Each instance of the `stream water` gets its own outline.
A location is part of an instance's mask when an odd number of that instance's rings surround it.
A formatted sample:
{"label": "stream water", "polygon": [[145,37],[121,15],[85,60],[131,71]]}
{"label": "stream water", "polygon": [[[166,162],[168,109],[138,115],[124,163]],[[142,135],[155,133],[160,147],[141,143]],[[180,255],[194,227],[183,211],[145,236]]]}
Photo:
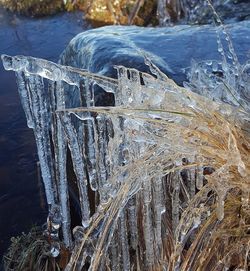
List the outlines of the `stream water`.
{"label": "stream water", "polygon": [[[0,64],[0,176],[0,260],[9,243],[10,238],[19,234],[23,231],[28,231],[32,225],[44,223],[46,218],[46,203],[44,199],[44,191],[39,178],[37,164],[36,148],[32,131],[27,128],[25,117],[18,96],[14,73],[4,71],[3,66]],[[62,13],[52,17],[35,19],[18,16],[0,9],[0,54],[19,55],[30,55],[47,59],[52,61],[57,62],[60,54],[72,38],[78,33],[90,28],[90,27],[82,18],[82,13],[72,13],[68,14]]]}

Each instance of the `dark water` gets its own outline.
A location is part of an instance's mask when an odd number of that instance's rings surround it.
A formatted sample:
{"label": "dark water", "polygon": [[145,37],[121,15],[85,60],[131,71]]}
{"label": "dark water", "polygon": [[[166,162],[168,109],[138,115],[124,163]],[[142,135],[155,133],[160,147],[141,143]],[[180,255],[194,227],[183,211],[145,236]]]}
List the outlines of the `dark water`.
{"label": "dark water", "polygon": [[[38,177],[36,148],[33,136],[32,130],[27,128],[24,113],[21,106],[17,92],[14,72],[5,72],[0,62],[0,260],[8,245],[10,237],[18,235],[23,231],[27,232],[32,225],[44,223],[46,218],[46,204],[44,198],[44,191]],[[89,28],[89,25],[83,21],[81,13],[67,14],[63,13],[52,17],[39,19],[29,19],[12,14],[0,9],[0,54],[19,55],[17,54],[28,55],[44,58],[53,61],[57,61],[60,54],[71,39],[78,33]]]}

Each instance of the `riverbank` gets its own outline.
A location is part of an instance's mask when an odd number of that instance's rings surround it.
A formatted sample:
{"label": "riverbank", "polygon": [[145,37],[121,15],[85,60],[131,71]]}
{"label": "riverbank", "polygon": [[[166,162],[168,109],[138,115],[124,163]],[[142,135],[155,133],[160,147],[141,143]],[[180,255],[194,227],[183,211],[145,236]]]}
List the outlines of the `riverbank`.
{"label": "riverbank", "polygon": [[[126,1],[124,0],[110,0],[106,1],[100,0],[51,0],[23,0],[19,1],[11,0],[0,0],[0,6],[17,13],[27,16],[38,17],[50,15],[63,11],[80,11],[84,13],[83,18],[92,23],[92,26],[96,27],[115,24],[122,25],[155,26],[170,26],[176,24],[208,24],[213,22],[213,12],[207,0],[201,0],[194,4],[188,1],[181,0],[177,1],[147,0],[149,1],[135,0]],[[248,0],[231,0],[227,1],[221,0],[210,1],[223,22],[227,23],[237,21],[246,20],[250,18],[250,5]]]}

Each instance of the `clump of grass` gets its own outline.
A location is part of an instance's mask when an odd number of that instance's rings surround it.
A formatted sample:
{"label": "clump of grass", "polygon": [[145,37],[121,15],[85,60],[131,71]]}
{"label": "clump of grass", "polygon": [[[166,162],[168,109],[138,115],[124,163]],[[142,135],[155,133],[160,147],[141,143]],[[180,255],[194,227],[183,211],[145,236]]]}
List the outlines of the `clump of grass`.
{"label": "clump of grass", "polygon": [[23,233],[19,236],[11,238],[11,244],[8,251],[4,257],[4,267],[6,271],[23,271],[27,270],[50,271],[56,271],[63,270],[64,266],[65,259],[68,256],[63,253],[57,258],[53,258],[50,251],[51,249],[51,244],[49,239],[44,235],[43,230],[39,227],[33,227],[29,233]]}
{"label": "clump of grass", "polygon": [[[130,126],[143,120],[142,131],[147,129],[150,139],[154,138],[154,145],[149,147],[144,154],[120,169],[130,173],[114,198],[103,207],[102,212],[94,217],[79,246],[72,258],[72,270],[79,270],[75,264],[81,259],[83,251],[87,249],[89,237],[103,219],[102,232],[97,241],[90,270],[97,270],[102,266],[109,242],[112,237],[115,228],[119,235],[118,223],[121,212],[126,212],[126,205],[137,184],[139,188],[135,193],[137,200],[137,209],[138,232],[144,232],[145,224],[139,224],[140,216],[144,217],[148,207],[156,213],[157,207],[154,202],[154,192],[150,203],[142,202],[145,195],[145,182],[149,187],[149,194],[153,192],[157,176],[164,176],[163,185],[167,191],[171,191],[171,200],[165,202],[167,211],[162,216],[161,224],[165,226],[161,232],[163,246],[158,254],[156,240],[151,245],[155,252],[155,261],[153,265],[146,267],[143,258],[135,260],[136,270],[191,270],[224,270],[221,268],[239,268],[247,271],[249,267],[249,227],[250,223],[249,208],[249,132],[247,122],[248,117],[247,113],[222,103],[218,104],[194,93],[179,87],[168,79],[166,86],[161,108],[127,108],[118,106],[114,108],[91,108],[69,109],[70,112],[78,113],[91,110],[97,114],[104,114],[109,117],[115,122],[115,118],[122,117],[127,121],[129,120],[131,125],[125,128],[127,138],[136,144],[136,132]],[[179,172],[186,169],[190,170],[198,165],[209,166],[214,169],[204,178],[202,187],[196,187],[197,194],[192,195],[189,182],[195,182],[184,178],[180,183]],[[185,157],[190,157],[197,156],[193,164],[169,168],[169,161]],[[119,168],[112,177],[111,183],[118,179]],[[147,241],[145,237],[138,236],[138,243],[142,244]],[[173,216],[176,212],[180,214],[176,216],[177,226],[173,222]],[[174,103],[174,97],[184,98],[178,103]],[[142,134],[140,138],[146,140],[148,134]],[[151,174],[149,178],[143,175],[143,171]],[[177,198],[175,190],[180,186]],[[184,194],[188,195],[188,200],[184,199]],[[195,101],[195,107],[189,101]],[[128,235],[134,234],[129,229]],[[146,92],[150,96],[150,88]],[[140,215],[140,207],[144,211]],[[155,230],[155,225],[150,227]],[[119,242],[116,238],[114,243]],[[176,198],[178,202],[175,207]]]}
{"label": "clump of grass", "polygon": [[46,0],[41,1],[39,0],[17,0],[19,1],[13,0],[0,0],[0,6],[2,6],[10,10],[11,11],[20,13],[25,15],[32,16],[40,16],[51,15],[56,13],[64,9],[64,5],[62,0],[52,0],[54,1]]}

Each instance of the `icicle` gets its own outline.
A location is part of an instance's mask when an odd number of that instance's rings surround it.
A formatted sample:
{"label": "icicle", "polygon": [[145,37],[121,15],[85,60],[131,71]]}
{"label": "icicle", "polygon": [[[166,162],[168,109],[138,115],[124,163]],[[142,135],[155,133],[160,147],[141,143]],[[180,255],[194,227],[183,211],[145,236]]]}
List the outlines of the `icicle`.
{"label": "icicle", "polygon": [[159,25],[162,26],[168,26],[170,23],[171,18],[170,17],[169,13],[167,11],[166,0],[158,0],[157,3],[157,16],[159,21]]}
{"label": "icicle", "polygon": [[114,132],[112,120],[109,117],[105,116],[105,125],[106,129],[105,136],[105,142],[106,147],[105,152],[105,158],[106,164],[107,178],[111,178],[110,177],[112,173],[112,168],[111,170],[112,164],[111,166],[112,156],[114,156],[115,155],[111,152],[109,152],[110,146],[109,147],[110,139],[111,141],[114,137]]}
{"label": "icicle", "polygon": [[43,80],[41,76],[26,75],[26,82],[28,91],[31,97],[30,100],[30,104],[32,107],[32,113],[34,117],[34,131],[38,152],[38,154],[41,166],[41,171],[45,188],[46,195],[48,204],[55,204],[55,186],[53,173],[52,160],[52,155],[50,143],[49,130],[49,124],[50,120],[47,105],[44,88]]}
{"label": "icicle", "polygon": [[84,105],[84,103],[86,103],[86,107],[93,107],[95,105],[94,102],[94,93],[93,82],[87,78],[86,77],[84,81],[80,81],[79,86],[80,92],[80,96],[82,101],[82,105]]}
{"label": "icicle", "polygon": [[130,241],[132,248],[136,250],[137,249],[138,241],[138,231],[137,226],[138,228],[137,221],[137,217],[136,202],[136,198],[134,197],[130,199],[127,205],[127,209],[128,219],[129,229]]}
{"label": "icicle", "polygon": [[149,267],[153,265],[154,261],[154,251],[153,240],[154,240],[153,236],[152,215],[151,209],[150,205],[152,197],[151,192],[151,181],[145,177],[144,176],[145,179],[143,183],[143,221],[144,229],[143,227],[144,236],[145,248],[146,246],[145,253],[145,260],[147,267]]}
{"label": "icicle", "polygon": [[142,97],[142,89],[140,75],[139,71],[138,71],[135,69],[129,69],[130,77],[130,82],[131,94],[131,98],[132,100],[130,102],[131,106],[136,107],[141,106],[143,100]]}
{"label": "icicle", "polygon": [[248,210],[249,208],[250,197],[250,193],[247,189],[246,191],[242,191],[241,202],[242,202],[242,206],[243,210]]}
{"label": "icicle", "polygon": [[88,174],[90,185],[92,190],[95,191],[99,189],[98,172],[97,158],[98,154],[97,155],[98,150],[97,137],[96,125],[93,117],[88,113],[87,113],[85,117],[87,118],[83,123],[83,137],[84,143],[82,148],[86,158],[86,163]]}
{"label": "icicle", "polygon": [[122,252],[122,256],[123,270],[125,271],[129,271],[130,269],[130,262],[129,249],[127,232],[126,221],[125,213],[123,210],[120,215],[119,222],[120,235]]}
{"label": "icicle", "polygon": [[223,220],[224,216],[224,201],[219,195],[217,205],[217,211],[216,209],[217,213],[217,216],[219,220]]}
{"label": "icicle", "polygon": [[[53,119],[51,124],[52,138],[54,146],[55,158],[55,165],[56,177],[58,184],[58,192],[59,202],[61,207],[62,219],[62,225],[63,239],[66,247],[72,247],[72,239],[70,225],[71,224],[69,203],[68,186],[66,168],[67,150],[66,141],[61,123],[57,115],[52,115]],[[65,99],[63,86],[61,80],[53,84],[55,85],[50,85],[50,91],[52,112],[54,112],[58,109],[65,109]]]}
{"label": "icicle", "polygon": [[108,192],[110,188],[110,186],[108,182],[107,181],[108,176],[107,171],[107,166],[106,162],[107,158],[107,148],[108,144],[107,141],[106,124],[106,120],[104,115],[98,115],[96,119],[97,120],[98,138],[98,152],[99,158],[98,156],[99,175],[99,179],[100,189],[99,191],[101,199],[101,202],[106,202],[108,199]]}
{"label": "icicle", "polygon": [[84,158],[79,145],[77,139],[76,131],[71,123],[70,116],[65,113],[60,113],[58,112],[60,119],[62,122],[64,130],[68,140],[68,144],[70,149],[75,173],[78,181],[77,183],[79,188],[80,201],[81,205],[82,219],[82,225],[86,228],[89,224],[89,218],[90,214],[89,205],[89,201],[87,191],[87,179],[84,164]]}
{"label": "icicle", "polygon": [[[83,151],[86,155],[87,168],[90,185],[92,190],[96,191],[98,187],[98,178],[97,174],[96,155],[97,148],[96,143],[96,136],[95,125],[94,120],[89,113],[85,113],[85,117],[89,116],[88,120],[81,122],[79,132],[80,138],[82,138],[83,143],[82,145]],[[80,94],[81,106],[94,107],[94,95],[93,82],[86,78],[79,82],[79,90]]]}
{"label": "icicle", "polygon": [[62,219],[60,207],[59,205],[52,205],[50,209],[49,214],[47,218],[47,228],[45,232],[44,233],[50,241],[50,253],[52,257],[56,258],[60,253],[59,233],[60,228],[62,223]]}
{"label": "icicle", "polygon": [[150,204],[152,200],[151,185],[151,181],[149,181],[146,177],[145,175],[145,181],[143,183],[143,195],[144,203],[146,204]]}
{"label": "icicle", "polygon": [[57,116],[57,124],[56,143],[54,140],[55,152],[55,157],[57,173],[59,199],[61,207],[63,221],[62,222],[62,228],[64,240],[66,247],[71,247],[72,245],[72,241],[70,225],[71,221],[70,220],[69,195],[68,194],[68,186],[66,170],[66,156],[67,152],[65,138],[64,140],[64,135],[62,130],[61,123],[58,118]]}
{"label": "icicle", "polygon": [[157,79],[167,82],[168,80],[167,74],[166,76],[163,72],[161,72],[159,68],[154,64],[153,63],[148,56],[144,53],[143,55],[144,57],[144,61],[145,63],[149,68],[152,74],[154,74],[157,78]]}
{"label": "icicle", "polygon": [[227,191],[223,191],[219,190],[218,194],[217,205],[216,211],[218,220],[223,220],[224,216],[224,209],[225,199]]}
{"label": "icicle", "polygon": [[111,268],[112,266],[111,270],[113,271],[114,270],[118,271],[120,270],[119,257],[120,256],[119,253],[119,243],[117,239],[117,232],[115,232],[113,238],[113,239],[110,245],[110,252]]}
{"label": "icicle", "polygon": [[201,190],[203,186],[203,178],[204,180],[203,171],[203,167],[201,166],[197,166],[196,171],[196,188],[199,190]]}
{"label": "icicle", "polygon": [[52,242],[51,247],[50,253],[53,258],[55,258],[59,256],[60,252],[60,243],[58,242]]}
{"label": "icicle", "polygon": [[31,101],[30,94],[27,88],[27,79],[26,81],[24,72],[16,72],[17,81],[18,89],[20,97],[21,102],[26,116],[27,122],[27,126],[34,129],[34,122],[33,117],[32,108],[30,104]]}
{"label": "icicle", "polygon": [[172,178],[173,180],[173,190],[174,188],[172,199],[172,226],[174,233],[176,229],[179,222],[180,210],[180,201],[179,197],[180,191],[180,179],[179,172],[176,172]]}
{"label": "icicle", "polygon": [[196,192],[196,171],[195,167],[191,167],[193,168],[188,169],[189,185],[188,183],[190,194],[190,198],[191,200],[194,196]]}
{"label": "icicle", "polygon": [[154,191],[153,197],[154,201],[154,211],[155,215],[154,219],[155,227],[155,238],[156,244],[160,249],[162,245],[161,229],[162,231],[161,225],[162,221],[161,220],[162,215],[165,211],[165,207],[163,201],[163,192],[162,179],[161,177],[157,177],[151,182],[153,183]]}
{"label": "icicle", "polygon": [[96,135],[95,128],[95,123],[93,118],[89,115],[89,119],[84,122],[87,125],[83,126],[85,127],[85,152],[87,165],[89,176],[90,181],[94,191],[97,189],[97,174],[96,169],[97,171],[96,150],[96,142],[95,133]]}
{"label": "icicle", "polygon": [[115,102],[116,106],[125,105],[127,104],[127,84],[128,79],[127,78],[127,70],[125,67],[121,66],[114,66],[115,69],[117,69],[118,83],[118,90],[115,94]]}
{"label": "icicle", "polygon": [[[189,191],[190,197],[191,200],[194,197],[195,193],[195,182],[196,178],[195,173],[196,175],[195,167],[190,168],[182,171],[185,173],[185,174],[187,185]],[[190,159],[185,159],[187,158],[183,159],[183,164],[186,165],[187,165],[194,162],[194,159],[188,158]]]}
{"label": "icicle", "polygon": [[[222,29],[222,33],[223,33],[227,42],[229,53],[228,58],[233,60],[233,64],[238,72],[239,67],[239,63],[238,58],[235,52],[231,39],[226,27],[223,23],[219,16],[214,7],[211,3],[210,0],[207,0],[208,6],[210,7],[213,12],[214,18],[215,16],[215,21],[219,24]],[[220,41],[218,50],[222,50],[223,52],[223,48],[221,47],[221,43]],[[224,59],[224,56],[223,57]]]}

